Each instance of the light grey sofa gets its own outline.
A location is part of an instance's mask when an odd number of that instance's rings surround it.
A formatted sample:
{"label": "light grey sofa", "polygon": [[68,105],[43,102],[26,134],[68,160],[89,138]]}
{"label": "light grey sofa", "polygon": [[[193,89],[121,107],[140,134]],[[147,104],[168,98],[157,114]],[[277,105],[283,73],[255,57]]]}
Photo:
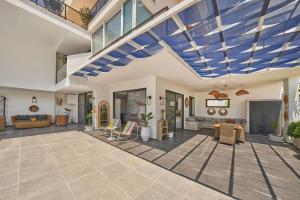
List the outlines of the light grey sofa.
{"label": "light grey sofa", "polygon": [[190,130],[199,130],[203,128],[213,128],[213,124],[218,123],[236,123],[243,124],[245,123],[245,119],[240,119],[226,118],[208,117],[194,116],[190,116],[192,117],[187,117],[185,121],[185,129]]}

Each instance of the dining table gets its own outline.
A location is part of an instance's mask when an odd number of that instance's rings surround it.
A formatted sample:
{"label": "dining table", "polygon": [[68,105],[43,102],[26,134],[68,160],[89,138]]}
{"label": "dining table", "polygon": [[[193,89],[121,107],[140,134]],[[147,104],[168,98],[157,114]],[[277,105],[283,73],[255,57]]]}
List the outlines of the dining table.
{"label": "dining table", "polygon": [[[235,128],[236,132],[236,141],[243,142],[244,144],[245,139],[245,135],[244,126],[243,126],[239,124],[235,124],[234,130]],[[217,138],[217,140],[220,136],[220,123],[217,123],[213,125],[213,127],[215,130],[215,138]]]}

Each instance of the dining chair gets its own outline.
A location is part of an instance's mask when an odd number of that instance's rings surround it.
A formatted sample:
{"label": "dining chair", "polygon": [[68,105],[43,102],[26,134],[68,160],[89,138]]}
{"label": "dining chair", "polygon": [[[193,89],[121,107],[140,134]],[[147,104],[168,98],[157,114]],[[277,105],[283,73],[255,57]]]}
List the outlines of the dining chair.
{"label": "dining chair", "polygon": [[236,137],[235,124],[221,123],[220,126],[220,137],[219,141],[220,143],[224,143],[233,145],[235,143]]}

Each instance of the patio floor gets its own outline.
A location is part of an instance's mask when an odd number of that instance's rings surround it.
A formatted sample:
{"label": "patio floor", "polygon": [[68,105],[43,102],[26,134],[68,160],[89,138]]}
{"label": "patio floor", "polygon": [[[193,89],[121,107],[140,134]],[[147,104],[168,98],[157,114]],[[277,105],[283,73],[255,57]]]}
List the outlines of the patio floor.
{"label": "patio floor", "polygon": [[[168,170],[215,190],[234,198],[241,199],[298,199],[300,195],[300,153],[291,145],[287,144],[273,143],[268,141],[266,137],[257,135],[246,135],[246,142],[232,146],[218,143],[213,137],[213,130],[205,129],[198,132],[184,131],[180,131],[176,133],[174,139],[168,139],[162,142],[154,140],[144,143],[137,141],[126,143],[112,142],[108,142],[106,138],[98,133],[88,133],[101,140],[157,165]],[[164,145],[168,148],[159,148]]]}
{"label": "patio floor", "polygon": [[[57,127],[53,126],[49,128],[39,129],[17,130],[10,128],[0,136],[2,139],[0,142],[0,199],[8,200],[13,199],[27,200],[28,199],[44,200],[51,199],[55,200],[86,199],[103,199],[107,200],[122,199],[188,199],[192,200],[205,199],[229,199],[223,194],[194,182],[135,156],[122,150],[90,136],[79,131],[77,126],[65,127]],[[137,148],[135,153],[145,151],[146,149]],[[140,145],[147,149],[148,146]]]}

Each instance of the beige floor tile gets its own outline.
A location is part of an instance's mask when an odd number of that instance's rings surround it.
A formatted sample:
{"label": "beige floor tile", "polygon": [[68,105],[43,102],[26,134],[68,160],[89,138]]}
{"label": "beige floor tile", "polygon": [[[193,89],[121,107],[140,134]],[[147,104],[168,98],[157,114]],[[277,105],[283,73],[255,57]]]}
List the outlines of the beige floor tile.
{"label": "beige floor tile", "polygon": [[84,199],[91,195],[100,189],[104,186],[108,184],[109,186],[109,180],[105,178],[105,176],[97,172],[93,173],[90,173],[77,179],[74,181],[69,183],[73,192],[78,200]]}
{"label": "beige floor tile", "polygon": [[66,180],[68,182],[69,182],[75,179],[85,175],[89,173],[96,172],[95,168],[90,165],[91,164],[85,163],[78,163],[75,165],[70,165],[67,167],[61,168],[59,169],[62,174]]}
{"label": "beige floor tile", "polygon": [[119,189],[113,184],[108,184],[110,185],[106,185],[101,188],[99,188],[99,190],[89,196],[84,199],[86,200],[131,200],[133,199],[124,192]]}
{"label": "beige floor tile", "polygon": [[3,200],[17,200],[17,184],[13,185],[8,186],[8,185],[5,187],[1,189],[0,187],[0,199]]}
{"label": "beige floor tile", "polygon": [[125,175],[130,173],[133,169],[127,165],[120,162],[117,162],[106,166],[102,168],[101,173],[109,180],[113,181]]}
{"label": "beige floor tile", "polygon": [[122,177],[121,177],[115,181],[116,185],[125,192],[133,198],[134,198],[149,187],[153,181],[153,180],[150,179],[135,171],[132,172]]}
{"label": "beige floor tile", "polygon": [[20,138],[14,138],[10,139],[2,139],[0,143],[0,149],[1,151],[10,150],[17,149],[19,148],[19,144]]}
{"label": "beige floor tile", "polygon": [[75,200],[75,198],[72,193],[65,184],[60,184],[56,186],[48,191],[38,195],[30,199],[33,200],[73,200],[73,199]]}

